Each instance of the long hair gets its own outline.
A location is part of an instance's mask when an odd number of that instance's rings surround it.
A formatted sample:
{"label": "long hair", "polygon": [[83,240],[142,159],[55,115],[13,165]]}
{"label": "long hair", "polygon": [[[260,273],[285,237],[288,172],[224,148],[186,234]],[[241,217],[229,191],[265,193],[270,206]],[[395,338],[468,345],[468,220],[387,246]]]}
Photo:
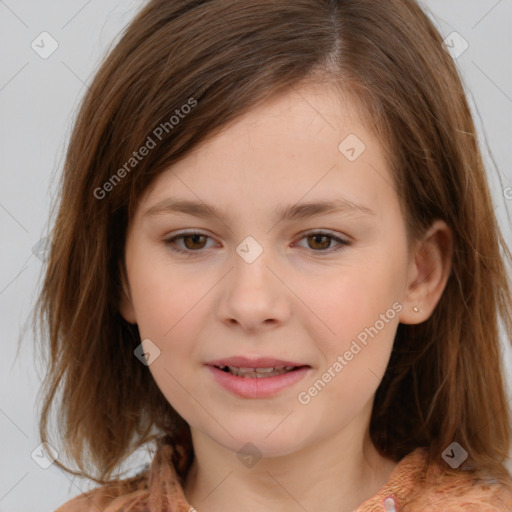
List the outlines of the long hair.
{"label": "long hair", "polygon": [[[458,71],[432,21],[414,0],[150,0],[128,26],[99,69],[84,98],[70,138],[60,188],[58,211],[51,235],[51,246],[36,310],[41,327],[41,352],[47,364],[39,428],[42,441],[59,446],[49,435],[51,410],[58,409],[58,437],[79,472],[55,461],[62,469],[105,485],[128,454],[163,435],[190,447],[190,429],[162,395],[148,370],[132,354],[141,341],[137,327],[126,323],[119,312],[126,231],[142,194],[157,175],[245,113],[275,95],[308,81],[333,84],[356,101],[366,122],[384,146],[406,223],[409,242],[418,239],[436,218],[446,221],[455,236],[452,269],[445,290],[430,318],[418,325],[399,324],[389,365],[376,394],[370,425],[371,438],[381,454],[397,461],[418,447],[426,447],[430,462],[440,462],[443,450],[455,440],[468,452],[472,472],[509,478],[505,465],[510,450],[511,422],[500,355],[499,318],[508,341],[512,339],[512,309],[511,284],[506,265],[512,258],[497,222],[473,121]],[[143,159],[138,153],[141,147],[148,148]]]}

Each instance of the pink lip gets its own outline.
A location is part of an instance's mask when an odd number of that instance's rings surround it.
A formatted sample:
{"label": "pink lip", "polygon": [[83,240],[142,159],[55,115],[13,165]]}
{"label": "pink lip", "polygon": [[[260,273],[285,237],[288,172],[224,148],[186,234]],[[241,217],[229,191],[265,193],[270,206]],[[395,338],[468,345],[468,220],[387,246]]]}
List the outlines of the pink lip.
{"label": "pink lip", "polygon": [[207,362],[206,364],[210,366],[235,366],[241,368],[263,368],[293,366],[308,366],[301,363],[275,359],[273,358],[262,357],[256,358],[248,358],[240,356],[231,357]]}
{"label": "pink lip", "polygon": [[[209,364],[206,366],[212,373],[214,379],[225,389],[238,396],[246,398],[263,398],[271,396],[301,380],[312,367],[307,366],[301,366],[301,367],[281,375],[260,378],[244,377],[239,377],[223,371],[217,367]],[[271,367],[276,361],[274,359],[272,364],[261,365],[261,361],[258,361],[259,367]],[[293,364],[285,364],[285,366],[298,366]],[[253,368],[252,364],[251,365],[241,367]],[[234,364],[230,366],[239,366]]]}

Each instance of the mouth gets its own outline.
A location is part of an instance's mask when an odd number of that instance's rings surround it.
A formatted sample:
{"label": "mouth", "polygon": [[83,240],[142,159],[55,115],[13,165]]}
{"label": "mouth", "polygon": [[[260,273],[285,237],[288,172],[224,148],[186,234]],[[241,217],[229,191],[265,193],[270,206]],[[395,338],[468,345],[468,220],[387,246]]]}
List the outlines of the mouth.
{"label": "mouth", "polygon": [[273,366],[261,366],[269,363],[258,362],[253,366],[248,366],[246,361],[244,366],[236,366],[224,364],[229,361],[218,361],[206,365],[214,381],[228,392],[241,398],[261,399],[273,397],[293,386],[310,374],[313,369],[308,365],[283,365],[290,362],[278,362],[274,359]]}
{"label": "mouth", "polygon": [[300,369],[310,367],[306,365],[300,366],[268,367],[250,368],[224,365],[214,365],[215,367],[224,372],[238,377],[247,378],[267,378],[281,375],[295,371]]}

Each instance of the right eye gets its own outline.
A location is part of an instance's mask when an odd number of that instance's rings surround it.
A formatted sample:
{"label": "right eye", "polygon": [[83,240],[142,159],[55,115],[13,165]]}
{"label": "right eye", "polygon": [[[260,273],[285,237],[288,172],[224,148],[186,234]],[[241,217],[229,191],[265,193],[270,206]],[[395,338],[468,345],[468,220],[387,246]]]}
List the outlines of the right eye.
{"label": "right eye", "polygon": [[[164,242],[172,251],[190,256],[194,253],[204,248],[205,239],[211,238],[210,237],[202,233],[195,231],[187,231],[167,239]],[[175,245],[178,240],[182,240],[185,245],[185,249],[179,248]]]}

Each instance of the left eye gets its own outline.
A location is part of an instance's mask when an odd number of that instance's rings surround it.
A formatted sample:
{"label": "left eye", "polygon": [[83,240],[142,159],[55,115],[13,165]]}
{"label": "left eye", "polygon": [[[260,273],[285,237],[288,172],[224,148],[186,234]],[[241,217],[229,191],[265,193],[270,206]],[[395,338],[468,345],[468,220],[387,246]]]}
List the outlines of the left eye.
{"label": "left eye", "polygon": [[[328,252],[324,249],[331,249],[330,245],[331,241],[338,242],[338,248],[333,250],[338,250],[341,248],[339,246],[346,246],[350,245],[350,242],[328,233],[324,232],[311,232],[304,235],[303,239],[312,240],[314,245],[317,245],[316,249],[320,249],[320,251],[314,251],[317,252]],[[327,248],[325,245],[325,241],[327,241]]]}
{"label": "left eye", "polygon": [[[199,232],[186,232],[167,239],[163,242],[174,252],[186,254],[190,256],[204,248],[205,241],[210,237]],[[333,248],[330,245],[332,241],[338,242],[338,246],[346,246],[351,245],[349,241],[345,240],[326,232],[311,232],[304,235],[301,240],[306,239],[310,242],[310,246],[314,249],[314,252],[333,252],[329,250]],[[185,249],[176,246],[177,240],[184,241]]]}

